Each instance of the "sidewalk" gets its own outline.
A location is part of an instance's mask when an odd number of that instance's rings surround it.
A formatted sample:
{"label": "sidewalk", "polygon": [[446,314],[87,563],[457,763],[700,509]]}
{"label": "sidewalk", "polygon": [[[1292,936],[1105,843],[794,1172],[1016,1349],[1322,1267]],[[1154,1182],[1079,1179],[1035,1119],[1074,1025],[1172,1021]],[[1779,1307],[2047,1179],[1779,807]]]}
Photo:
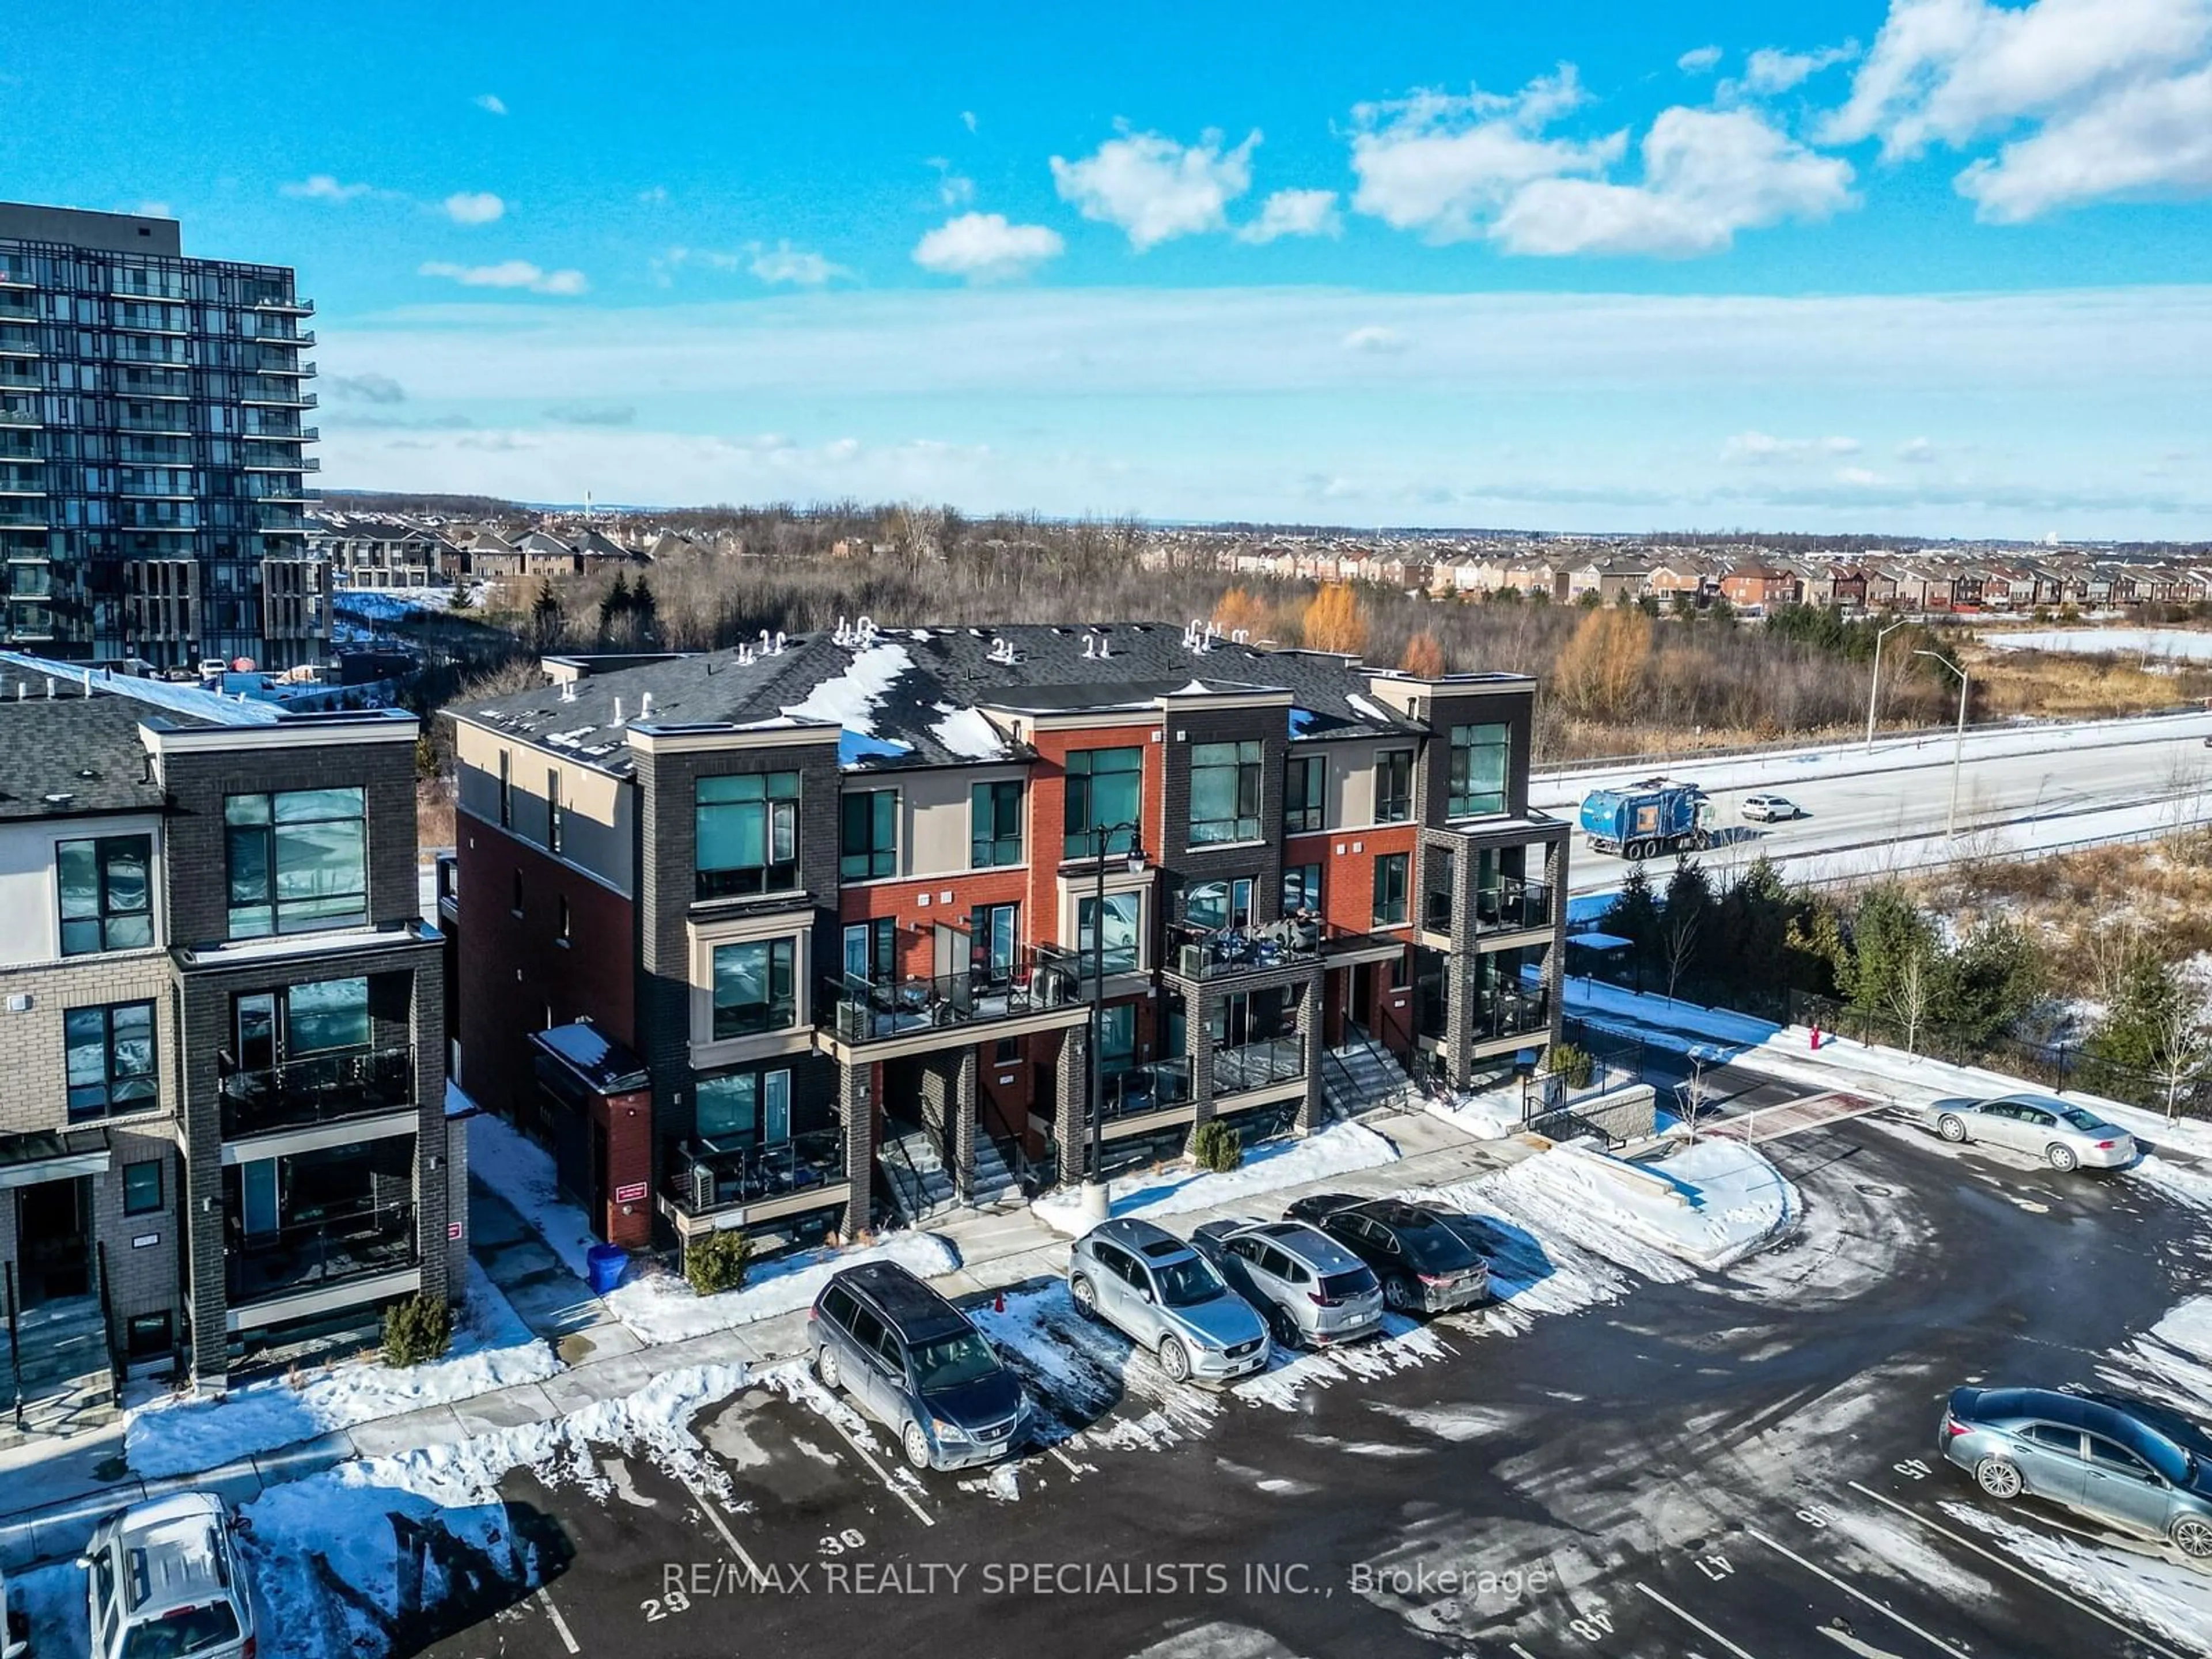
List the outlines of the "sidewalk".
{"label": "sidewalk", "polygon": [[[761,1366],[805,1354],[805,1312],[788,1312],[708,1334],[647,1347],[586,1290],[498,1194],[472,1181],[472,1252],[524,1321],[562,1354],[568,1368],[549,1377],[363,1424],[193,1475],[149,1481],[126,1474],[120,1427],[23,1466],[0,1465],[0,1565],[11,1569],[76,1551],[100,1516],[149,1494],[210,1486],[240,1504],[269,1489],[357,1457],[390,1455],[563,1417],[597,1403],[631,1396],[657,1376],[709,1364]],[[1466,1182],[1513,1165],[1538,1150],[1523,1141],[1471,1139],[1449,1124],[1419,1111],[1383,1115],[1368,1122],[1400,1147],[1399,1160],[1267,1193],[1259,1202],[1273,1213],[1304,1192],[1329,1189],[1368,1195]],[[971,1301],[1064,1274],[1070,1243],[1024,1208],[974,1213],[932,1230],[954,1244],[962,1265],[933,1280],[948,1297]],[[1175,1216],[1183,1228],[1252,1210],[1249,1199]]]}

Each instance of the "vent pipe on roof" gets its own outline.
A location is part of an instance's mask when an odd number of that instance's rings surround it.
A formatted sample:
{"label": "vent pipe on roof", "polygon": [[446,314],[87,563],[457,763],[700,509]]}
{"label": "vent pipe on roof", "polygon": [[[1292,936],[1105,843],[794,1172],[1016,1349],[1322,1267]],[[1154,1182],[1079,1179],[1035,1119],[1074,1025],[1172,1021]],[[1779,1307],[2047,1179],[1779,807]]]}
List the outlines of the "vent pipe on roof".
{"label": "vent pipe on roof", "polygon": [[1087,659],[1094,659],[1096,653],[1095,648],[1097,642],[1094,636],[1085,634],[1084,656]]}
{"label": "vent pipe on roof", "polygon": [[48,700],[53,699],[56,693],[56,682],[52,677],[46,677],[45,682],[46,696]]}
{"label": "vent pipe on roof", "polygon": [[781,655],[785,652],[787,636],[784,631],[779,629],[775,635],[774,654]]}
{"label": "vent pipe on roof", "polygon": [[624,722],[623,700],[617,696],[613,701],[611,725],[621,726]]}
{"label": "vent pipe on roof", "polygon": [[641,720],[647,720],[651,718],[653,711],[653,695],[649,690],[642,693],[640,700],[639,716]]}

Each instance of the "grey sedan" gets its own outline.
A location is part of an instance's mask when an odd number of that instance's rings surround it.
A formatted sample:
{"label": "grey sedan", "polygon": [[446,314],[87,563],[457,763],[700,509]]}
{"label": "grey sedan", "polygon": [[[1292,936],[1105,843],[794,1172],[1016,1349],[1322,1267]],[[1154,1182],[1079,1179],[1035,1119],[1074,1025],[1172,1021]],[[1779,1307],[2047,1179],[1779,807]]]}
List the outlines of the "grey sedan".
{"label": "grey sedan", "polygon": [[2135,1161],[2138,1150],[2130,1133],[2076,1104],[2041,1094],[2021,1092],[1984,1099],[1948,1098],[1937,1101],[1925,1110],[1923,1121],[1945,1139],[1953,1143],[1981,1142],[2007,1147],[2041,1159],[2059,1170],[2122,1168]]}
{"label": "grey sedan", "polygon": [[1271,1353],[1267,1331],[1260,1314],[1229,1288],[1214,1267],[1184,1243],[1151,1222],[1122,1217],[1101,1224],[1073,1246],[1068,1279],[1070,1295],[1082,1314],[1111,1322],[1133,1342],[1156,1355],[1163,1370],[1172,1380],[1224,1383],[1264,1369]]}
{"label": "grey sedan", "polygon": [[1939,1429],[1938,1445],[1945,1459],[1972,1474],[1984,1492],[2002,1501],[2030,1495],[2160,1538],[2193,1559],[2212,1559],[2212,1479],[2194,1453],[2156,1425],[2148,1407],[2042,1389],[1960,1388],[1950,1395]]}

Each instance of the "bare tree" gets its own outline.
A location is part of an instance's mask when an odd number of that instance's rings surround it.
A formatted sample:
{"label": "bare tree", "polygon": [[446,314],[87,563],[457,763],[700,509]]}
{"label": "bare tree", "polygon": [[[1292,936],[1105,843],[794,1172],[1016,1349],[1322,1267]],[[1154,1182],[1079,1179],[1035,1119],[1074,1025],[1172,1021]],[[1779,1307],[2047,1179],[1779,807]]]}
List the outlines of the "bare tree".
{"label": "bare tree", "polygon": [[1676,907],[1669,905],[1666,910],[1662,942],[1667,977],[1667,1000],[1674,1001],[1680,981],[1695,958],[1704,918],[1699,908],[1685,906],[1676,914]]}
{"label": "bare tree", "polygon": [[2165,1091],[2166,1117],[2170,1124],[2178,1119],[2181,1098],[2205,1073],[2208,1060],[2212,1060],[2212,1027],[2207,1027],[2204,1000],[2193,987],[2184,985],[2151,1024],[2149,1056],[2154,1073]]}
{"label": "bare tree", "polygon": [[1887,996],[1890,1010],[1903,1027],[1907,1052],[1917,1053],[1917,1036],[1927,1015],[1934,990],[1928,974],[1927,954],[1924,947],[1913,949]]}
{"label": "bare tree", "polygon": [[2128,974],[2144,945],[2139,921],[2124,916],[2087,930],[2081,939],[2081,957],[2087,970],[2087,988],[2093,999],[2108,1008],[2118,1000]]}
{"label": "bare tree", "polygon": [[1698,1121],[1704,1109],[1715,1097],[1716,1092],[1705,1079],[1705,1061],[1702,1056],[1693,1054],[1691,1058],[1691,1072],[1689,1077],[1675,1087],[1682,1116],[1689,1127],[1688,1144],[1696,1145]]}

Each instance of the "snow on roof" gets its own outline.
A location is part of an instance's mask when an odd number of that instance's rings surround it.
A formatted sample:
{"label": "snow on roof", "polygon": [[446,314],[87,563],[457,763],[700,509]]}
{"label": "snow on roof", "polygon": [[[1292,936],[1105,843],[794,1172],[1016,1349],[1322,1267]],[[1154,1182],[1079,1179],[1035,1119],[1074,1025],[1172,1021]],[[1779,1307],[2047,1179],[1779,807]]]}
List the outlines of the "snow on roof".
{"label": "snow on roof", "polygon": [[951,753],[963,759],[986,760],[1003,757],[1010,752],[1000,731],[978,710],[941,702],[934,705],[935,710],[947,717],[930,726],[931,735]]}
{"label": "snow on roof", "polygon": [[1364,717],[1395,723],[1395,717],[1370,700],[1357,693],[1351,693],[1346,696],[1346,701],[1354,712]]}
{"label": "snow on roof", "polygon": [[853,733],[872,736],[876,707],[896,679],[914,665],[905,646],[882,643],[857,651],[846,673],[820,683],[802,702],[785,706],[782,712],[795,719],[836,722]]}

